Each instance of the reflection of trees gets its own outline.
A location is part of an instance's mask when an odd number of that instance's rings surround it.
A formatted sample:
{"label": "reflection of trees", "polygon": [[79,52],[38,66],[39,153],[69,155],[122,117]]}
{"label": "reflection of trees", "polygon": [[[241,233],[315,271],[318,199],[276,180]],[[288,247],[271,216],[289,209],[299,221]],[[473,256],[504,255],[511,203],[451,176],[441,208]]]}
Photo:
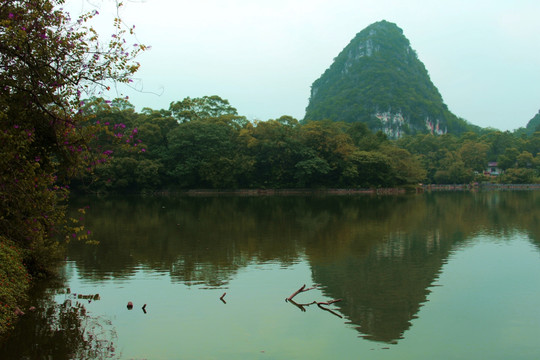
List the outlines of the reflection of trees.
{"label": "reflection of trees", "polygon": [[379,198],[370,196],[256,197],[178,197],[95,200],[82,199],[82,204],[90,204],[87,224],[101,244],[96,247],[84,247],[80,244],[72,244],[70,257],[76,260],[81,276],[95,278],[130,276],[140,266],[171,273],[172,278],[187,284],[205,284],[209,286],[219,286],[227,282],[239,269],[253,262],[279,261],[287,266],[305,255],[311,264],[314,280],[322,285],[323,290],[329,297],[345,299],[336,306],[368,338],[389,342],[401,338],[427,297],[429,287],[434,281],[455,244],[481,233],[510,234],[518,230],[529,234],[532,241],[540,248],[539,217],[540,194],[536,192],[492,192],[487,193],[443,193]]}
{"label": "reflection of trees", "polygon": [[489,230],[497,234],[511,233],[518,229],[531,234],[538,230],[538,214],[533,210],[538,208],[539,193],[502,193],[450,194],[446,193],[409,198],[401,201],[394,199],[382,199],[376,208],[350,209],[351,213],[358,212],[365,213],[345,222],[334,234],[331,230],[318,232],[316,242],[323,244],[335,244],[336,233],[341,239],[333,253],[326,251],[320,252],[320,247],[307,248],[315,282],[325,285],[327,295],[334,298],[344,298],[344,302],[338,304],[341,310],[366,338],[389,342],[401,338],[427,297],[429,287],[434,281],[455,244]]}
{"label": "reflection of trees", "polygon": [[[53,299],[54,294],[60,290],[52,288],[45,293],[42,289],[34,289],[33,298],[38,299],[36,312],[29,311],[21,318],[13,331],[0,347],[0,358],[6,359],[113,359],[117,357],[114,346],[116,339],[116,334],[111,323],[102,318],[89,316],[82,302],[77,301],[77,297],[65,294],[66,300],[61,304],[57,304]],[[10,342],[10,337],[17,340]]]}
{"label": "reflection of trees", "polygon": [[140,263],[159,271],[168,271],[176,279],[189,284],[201,282],[214,286],[224,283],[239,268],[255,260],[261,262],[277,260],[286,265],[296,261],[302,250],[298,247],[302,229],[296,226],[295,218],[305,218],[304,213],[296,214],[299,198],[243,198],[233,197],[195,198],[184,197],[178,198],[129,199],[97,201],[83,200],[82,204],[90,203],[87,225],[94,233],[94,238],[101,242],[98,247],[88,247],[75,243],[71,245],[70,256],[77,261],[82,276],[95,278],[131,276]]}

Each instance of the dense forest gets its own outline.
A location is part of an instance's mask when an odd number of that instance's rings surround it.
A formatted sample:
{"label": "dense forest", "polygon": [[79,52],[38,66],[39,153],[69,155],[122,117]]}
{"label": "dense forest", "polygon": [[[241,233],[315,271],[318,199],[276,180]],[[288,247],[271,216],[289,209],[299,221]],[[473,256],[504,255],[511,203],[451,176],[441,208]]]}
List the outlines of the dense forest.
{"label": "dense forest", "polygon": [[449,110],[437,88],[431,80],[427,70],[401,29],[395,24],[384,20],[370,25],[357,34],[335,59],[328,69],[312,84],[310,97],[305,116],[305,120],[320,120],[327,119],[346,122],[365,122],[372,131],[380,130],[392,138],[398,138],[405,134],[412,135],[423,132],[462,134],[469,131],[476,131],[480,129],[455,115]]}
{"label": "dense forest", "polygon": [[[405,136],[397,140],[390,140],[381,132],[373,133],[363,122],[351,123],[328,121],[300,121],[288,116],[266,121],[249,122],[228,101],[217,96],[206,96],[201,98],[189,98],[172,103],[168,110],[155,110],[147,108],[138,113],[128,101],[120,99],[110,102],[98,98],[87,101],[84,110],[93,116],[93,124],[113,125],[118,129],[130,129],[120,142],[96,141],[95,146],[108,156],[101,166],[72,182],[75,189],[88,192],[132,192],[175,191],[186,189],[306,188],[353,188],[392,187],[423,183],[449,184],[478,182],[531,183],[538,181],[540,166],[540,133],[536,132],[529,136],[522,132],[503,132],[496,130],[485,130],[481,133],[467,132],[460,136],[448,134],[440,136],[425,134]],[[497,162],[498,177],[486,173],[489,162]],[[126,148],[119,145],[134,142],[133,147]]]}

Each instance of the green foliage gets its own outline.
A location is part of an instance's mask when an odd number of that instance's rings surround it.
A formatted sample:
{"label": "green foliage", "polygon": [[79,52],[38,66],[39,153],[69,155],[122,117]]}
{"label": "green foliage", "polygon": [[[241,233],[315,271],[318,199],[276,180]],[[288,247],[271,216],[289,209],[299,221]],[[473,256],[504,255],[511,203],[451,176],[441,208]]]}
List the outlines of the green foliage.
{"label": "green foliage", "polygon": [[0,215],[0,235],[14,242],[22,249],[27,269],[35,275],[44,272],[48,272],[51,261],[59,256],[58,242],[55,236],[66,223],[63,214],[64,208],[58,204],[67,196],[67,188],[56,185],[57,176],[51,173],[47,164],[35,150],[36,135],[32,129],[25,129],[15,125],[10,128],[5,127],[7,122],[5,116],[0,123],[0,141],[2,145],[0,149],[0,198],[2,205],[2,211]]}
{"label": "green foliage", "polygon": [[488,153],[489,146],[485,143],[472,140],[465,140],[461,146],[458,151],[460,157],[463,162],[464,167],[471,169],[478,172],[482,172],[486,167],[487,151]]}
{"label": "green foliage", "polygon": [[0,335],[13,326],[16,315],[16,310],[26,298],[26,294],[29,284],[29,278],[23,263],[23,256],[19,247],[2,236],[0,236]]}
{"label": "green foliage", "polygon": [[538,181],[538,179],[535,179],[535,174],[534,170],[530,169],[522,168],[512,168],[505,171],[505,173],[501,176],[500,183],[519,184],[527,184],[534,183]]}
{"label": "green foliage", "polygon": [[[191,118],[184,117],[180,120],[171,117],[172,111],[145,109],[138,115],[127,105],[125,110],[102,104],[98,98],[89,106],[96,122],[114,121],[137,128],[140,141],[137,145],[146,151],[131,152],[112,146],[114,157],[77,183],[77,188],[85,191],[139,192],[201,188],[224,189],[249,188],[372,187],[401,185],[415,183],[425,178],[425,172],[421,169],[419,160],[406,150],[397,148],[380,132],[374,134],[362,123],[351,124],[329,121],[320,121],[301,123],[289,116],[283,116],[277,119],[250,123],[242,116],[228,110],[210,114],[206,111],[191,112]],[[171,108],[184,104],[205,104],[209,97],[172,102]],[[215,96],[225,108],[232,109],[227,101]],[[372,174],[380,169],[384,174]]]}
{"label": "green foliage", "polygon": [[236,187],[238,182],[236,172],[242,168],[243,158],[236,150],[236,139],[238,132],[234,120],[227,118],[207,118],[182,123],[168,134],[168,141],[169,145],[167,159],[168,170],[173,182],[185,188],[203,187],[220,188],[218,187],[232,188]]}
{"label": "green foliage", "polygon": [[181,101],[174,102],[170,104],[169,110],[174,118],[180,123],[194,120],[198,120],[208,118],[215,118],[226,115],[237,115],[237,110],[231,106],[227,100],[223,99],[216,95],[212,96],[205,96],[201,98],[196,98],[192,99],[188,97]]}
{"label": "green foliage", "polygon": [[[530,137],[524,136],[519,132],[514,133],[491,130],[481,135],[469,132],[459,137],[448,135],[437,137],[430,135],[419,135],[405,137],[397,141],[397,145],[418,156],[423,168],[427,171],[427,181],[431,183],[466,183],[472,181],[485,181],[518,183],[529,182],[537,182],[540,171],[538,165],[540,161],[537,150],[540,142],[540,133],[536,133]],[[487,168],[487,163],[497,161],[497,167],[505,173],[509,171],[508,175],[495,178],[484,172]]]}
{"label": "green foliage", "polygon": [[[466,183],[474,181],[500,181],[485,173],[489,161],[499,160],[499,168],[504,170],[516,167],[528,168],[538,175],[540,132],[530,137],[499,131],[465,132],[462,136],[422,134],[404,136],[396,141],[390,140],[381,132],[374,133],[362,122],[346,123],[327,120],[301,122],[289,116],[251,123],[242,116],[226,111],[209,116],[207,112],[197,112],[192,120],[176,120],[170,110],[154,110],[146,108],[139,114],[125,104],[126,111],[111,105],[95,107],[94,121],[116,121],[137,128],[140,141],[137,145],[146,151],[135,152],[113,148],[115,157],[94,172],[94,176],[86,178],[88,191],[139,192],[201,188],[222,189],[257,188],[349,188],[401,186],[420,183]],[[206,97],[201,99],[186,99],[172,104],[208,102]],[[220,103],[232,108],[227,101],[216,96]]]}
{"label": "green foliage", "polygon": [[528,135],[531,135],[538,131],[540,131],[540,109],[539,111],[528,123],[525,130]]}
{"label": "green foliage", "polygon": [[[329,119],[336,121],[365,123],[373,131],[384,130],[396,137],[409,133],[423,133],[437,131],[437,126],[440,133],[449,132],[457,134],[478,129],[452,114],[447,108],[438,90],[431,81],[425,66],[418,58],[402,30],[393,23],[383,21],[372,24],[363,30],[344,48],[324,74],[312,84],[311,95],[304,120],[318,120]],[[375,116],[382,113],[401,114],[406,122],[389,123]],[[426,125],[427,120],[431,121],[433,129]]]}
{"label": "green foliage", "polygon": [[382,153],[386,156],[393,171],[393,176],[392,185],[397,185],[416,184],[422,182],[426,179],[427,174],[426,170],[422,167],[419,157],[413,157],[409,151],[395,146],[386,146],[381,149]]}
{"label": "green foliage", "polygon": [[[129,140],[135,133],[125,134],[112,123],[102,124],[92,121],[91,111],[84,111],[85,105],[81,100],[82,94],[102,93],[108,90],[112,82],[128,82],[139,66],[133,59],[146,46],[129,44],[125,40],[133,31],[115,18],[112,36],[108,42],[100,41],[96,32],[89,24],[97,12],[88,13],[73,21],[60,7],[64,0],[5,0],[0,6],[0,135],[0,234],[3,243],[8,242],[17,248],[22,259],[4,263],[7,272],[21,263],[32,276],[46,274],[54,270],[54,262],[62,255],[61,239],[88,240],[88,235],[78,219],[71,219],[66,216],[64,203],[69,193],[68,184],[74,176],[84,171],[91,172],[97,165],[106,161],[111,153],[101,145],[111,143],[110,139],[130,143],[122,136],[127,135]],[[127,101],[115,101],[115,107],[130,110]],[[102,103],[95,102],[95,111],[101,111]],[[9,303],[16,300],[8,297]]]}

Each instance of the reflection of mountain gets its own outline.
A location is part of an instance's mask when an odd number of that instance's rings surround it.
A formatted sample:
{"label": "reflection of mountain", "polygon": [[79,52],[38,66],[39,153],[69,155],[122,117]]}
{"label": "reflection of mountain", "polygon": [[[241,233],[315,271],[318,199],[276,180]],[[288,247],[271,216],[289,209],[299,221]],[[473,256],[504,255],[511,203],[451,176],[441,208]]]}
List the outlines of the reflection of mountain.
{"label": "reflection of mountain", "polygon": [[[339,240],[329,233],[320,233],[318,242],[330,244],[335,243],[341,244],[339,254],[321,256],[320,252],[311,254],[310,249],[306,250],[311,263],[314,281],[323,285],[327,296],[346,300],[336,304],[365,338],[379,341],[392,342],[401,338],[427,298],[429,290],[455,244],[487,230],[501,234],[518,229],[531,234],[531,239],[538,244],[539,221],[537,212],[540,193],[519,193],[443,194],[430,195],[390,204],[392,210],[384,211],[380,208],[360,210],[365,213],[356,219],[355,231],[351,232],[352,227],[348,226],[348,241]],[[338,238],[344,235],[335,230]]]}
{"label": "reflection of mountain", "polygon": [[237,272],[250,263],[273,261],[287,265],[298,261],[305,256],[312,269],[314,281],[320,283],[328,297],[345,299],[335,305],[366,338],[388,342],[401,338],[425,301],[428,291],[455,244],[485,231],[510,232],[516,229],[530,234],[532,241],[540,247],[538,209],[540,194],[532,192],[516,193],[447,193],[378,198],[369,196],[259,197],[154,198],[148,199],[96,200],[80,199],[79,205],[90,204],[87,224],[101,243],[98,247],[87,247],[72,243],[69,256],[76,261],[81,276],[94,279],[131,276],[141,267],[169,273],[174,280],[187,284],[204,284],[208,286],[220,286],[231,280]]}
{"label": "reflection of mountain", "polygon": [[451,239],[440,239],[437,233],[417,233],[409,235],[398,233],[376,245],[366,254],[358,254],[352,253],[339,261],[323,263],[312,263],[314,281],[326,285],[325,292],[333,298],[343,298],[344,302],[337,304],[341,310],[365,337],[373,340],[389,342],[402,337],[404,331],[409,328],[410,322],[426,299],[428,288],[436,278],[453,244]]}

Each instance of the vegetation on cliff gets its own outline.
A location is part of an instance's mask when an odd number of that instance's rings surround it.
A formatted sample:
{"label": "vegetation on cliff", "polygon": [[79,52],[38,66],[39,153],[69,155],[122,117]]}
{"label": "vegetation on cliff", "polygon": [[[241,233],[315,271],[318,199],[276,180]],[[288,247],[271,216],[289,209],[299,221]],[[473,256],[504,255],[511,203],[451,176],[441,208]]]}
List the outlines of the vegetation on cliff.
{"label": "vegetation on cliff", "polygon": [[450,112],[436,87],[432,82],[426,69],[400,28],[395,24],[385,21],[380,21],[369,26],[363,30],[344,48],[331,65],[312,85],[309,103],[306,109],[305,120],[316,120],[329,119],[335,121],[366,123],[371,130],[376,131],[381,130],[391,137],[397,138],[405,134],[428,133],[449,133],[458,134],[478,129]]}
{"label": "vegetation on cliff", "polygon": [[540,109],[539,111],[527,124],[525,130],[528,135],[531,135],[538,131],[540,131]]}

